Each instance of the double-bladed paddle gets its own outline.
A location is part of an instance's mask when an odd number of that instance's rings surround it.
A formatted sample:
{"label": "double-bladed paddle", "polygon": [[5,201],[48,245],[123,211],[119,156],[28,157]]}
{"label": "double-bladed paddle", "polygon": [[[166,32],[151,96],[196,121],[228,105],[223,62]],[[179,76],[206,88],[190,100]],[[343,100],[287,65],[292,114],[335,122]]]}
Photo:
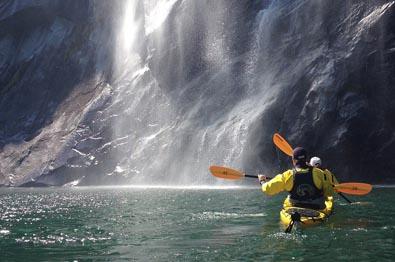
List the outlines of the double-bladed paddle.
{"label": "double-bladed paddle", "polygon": [[[365,183],[350,182],[348,183],[343,183],[335,185],[334,186],[335,191],[347,201],[350,203],[352,202],[349,200],[343,195],[340,193],[343,193],[351,195],[365,195],[369,193],[372,189],[372,185]],[[292,148],[289,144],[282,136],[277,133],[276,132],[273,136],[273,141],[276,146],[283,152],[289,156],[292,156],[293,149]]]}
{"label": "double-bladed paddle", "polygon": [[[258,178],[258,175],[249,175],[237,170],[228,167],[218,166],[210,166],[209,170],[213,176],[220,178],[234,180],[238,180],[242,179],[246,177],[253,178]],[[333,186],[337,192],[341,192],[352,195],[364,195],[368,194],[371,190],[371,185],[363,183],[343,183]],[[273,179],[269,177],[265,177],[268,179]]]}

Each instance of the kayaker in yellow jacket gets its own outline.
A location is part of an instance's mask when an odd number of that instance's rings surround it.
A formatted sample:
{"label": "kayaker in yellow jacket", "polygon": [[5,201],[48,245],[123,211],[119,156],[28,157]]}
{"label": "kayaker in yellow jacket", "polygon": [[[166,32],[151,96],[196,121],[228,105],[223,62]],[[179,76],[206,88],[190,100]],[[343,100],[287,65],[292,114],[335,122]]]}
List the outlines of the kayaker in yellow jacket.
{"label": "kayaker in yellow jacket", "polygon": [[268,182],[265,175],[258,175],[258,178],[262,185],[262,191],[269,195],[274,195],[283,191],[288,191],[289,195],[283,204],[293,206],[317,209],[321,209],[325,208],[325,201],[327,197],[332,195],[334,193],[329,188],[325,186],[325,177],[322,170],[308,165],[307,162],[307,153],[305,149],[301,147],[298,147],[293,150],[293,155],[292,160],[294,168],[276,176]]}
{"label": "kayaker in yellow jacket", "polygon": [[326,168],[322,166],[322,162],[320,158],[318,157],[312,157],[310,160],[310,164],[313,168],[314,167],[318,168],[322,170],[324,174],[324,177],[325,183],[328,188],[327,190],[332,192],[332,194],[334,193],[333,188],[333,186],[339,184],[338,180],[336,178],[333,173]]}
{"label": "kayaker in yellow jacket", "polygon": [[318,157],[312,157],[310,160],[310,165],[317,168],[321,169],[324,173],[326,177],[325,177],[332,185],[336,185],[340,183],[338,181],[332,172],[326,168],[322,166],[322,162],[320,158]]}

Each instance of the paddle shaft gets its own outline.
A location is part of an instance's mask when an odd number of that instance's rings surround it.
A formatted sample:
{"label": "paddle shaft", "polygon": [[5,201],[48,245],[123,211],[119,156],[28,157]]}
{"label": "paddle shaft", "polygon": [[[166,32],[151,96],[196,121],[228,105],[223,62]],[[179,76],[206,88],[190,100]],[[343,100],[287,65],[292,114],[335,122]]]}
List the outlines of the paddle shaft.
{"label": "paddle shaft", "polygon": [[[258,176],[254,175],[249,175],[245,174],[245,177],[256,178],[258,178]],[[271,180],[273,178],[271,177],[266,177],[267,180]]]}
{"label": "paddle shaft", "polygon": [[[350,203],[354,203],[350,200],[340,192],[337,192],[341,197],[349,203],[352,204]],[[258,178],[258,176],[254,175],[249,175],[245,174],[245,177],[254,178]],[[266,177],[266,179],[270,179],[269,180],[273,178],[269,177]]]}
{"label": "paddle shaft", "polygon": [[340,192],[337,192],[341,197],[349,203],[351,203],[349,204],[354,203],[350,200],[345,196],[343,196],[345,195]]}

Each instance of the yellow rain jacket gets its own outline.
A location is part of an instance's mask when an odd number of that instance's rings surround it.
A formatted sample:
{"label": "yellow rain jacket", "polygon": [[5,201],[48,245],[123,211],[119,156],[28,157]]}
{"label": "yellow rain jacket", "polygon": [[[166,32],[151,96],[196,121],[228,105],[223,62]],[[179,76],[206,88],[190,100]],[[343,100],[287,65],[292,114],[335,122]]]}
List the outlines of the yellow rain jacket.
{"label": "yellow rain jacket", "polygon": [[331,193],[333,195],[334,193],[333,186],[339,184],[339,183],[333,173],[327,169],[323,169],[325,183],[324,184],[326,188],[326,191]]}
{"label": "yellow rain jacket", "polygon": [[[291,191],[293,187],[293,170],[288,170],[283,173],[275,176],[274,178],[267,182],[262,185],[262,191],[269,195],[274,195],[280,192],[285,191]],[[325,178],[325,174],[322,170],[317,168],[313,168],[312,172],[313,176],[313,181],[315,185],[318,189],[322,189],[325,197],[333,196],[333,189],[332,185],[328,183],[330,181]],[[309,172],[309,168],[296,168],[298,173],[305,173]]]}

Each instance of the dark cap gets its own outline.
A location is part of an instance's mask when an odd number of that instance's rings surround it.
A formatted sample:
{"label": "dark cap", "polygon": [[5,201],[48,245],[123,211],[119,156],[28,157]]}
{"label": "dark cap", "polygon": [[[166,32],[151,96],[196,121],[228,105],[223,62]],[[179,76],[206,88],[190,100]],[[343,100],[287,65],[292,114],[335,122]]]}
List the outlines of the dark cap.
{"label": "dark cap", "polygon": [[304,148],[300,147],[296,147],[293,151],[293,159],[297,161],[304,161],[302,160],[306,161],[307,159],[307,152]]}

